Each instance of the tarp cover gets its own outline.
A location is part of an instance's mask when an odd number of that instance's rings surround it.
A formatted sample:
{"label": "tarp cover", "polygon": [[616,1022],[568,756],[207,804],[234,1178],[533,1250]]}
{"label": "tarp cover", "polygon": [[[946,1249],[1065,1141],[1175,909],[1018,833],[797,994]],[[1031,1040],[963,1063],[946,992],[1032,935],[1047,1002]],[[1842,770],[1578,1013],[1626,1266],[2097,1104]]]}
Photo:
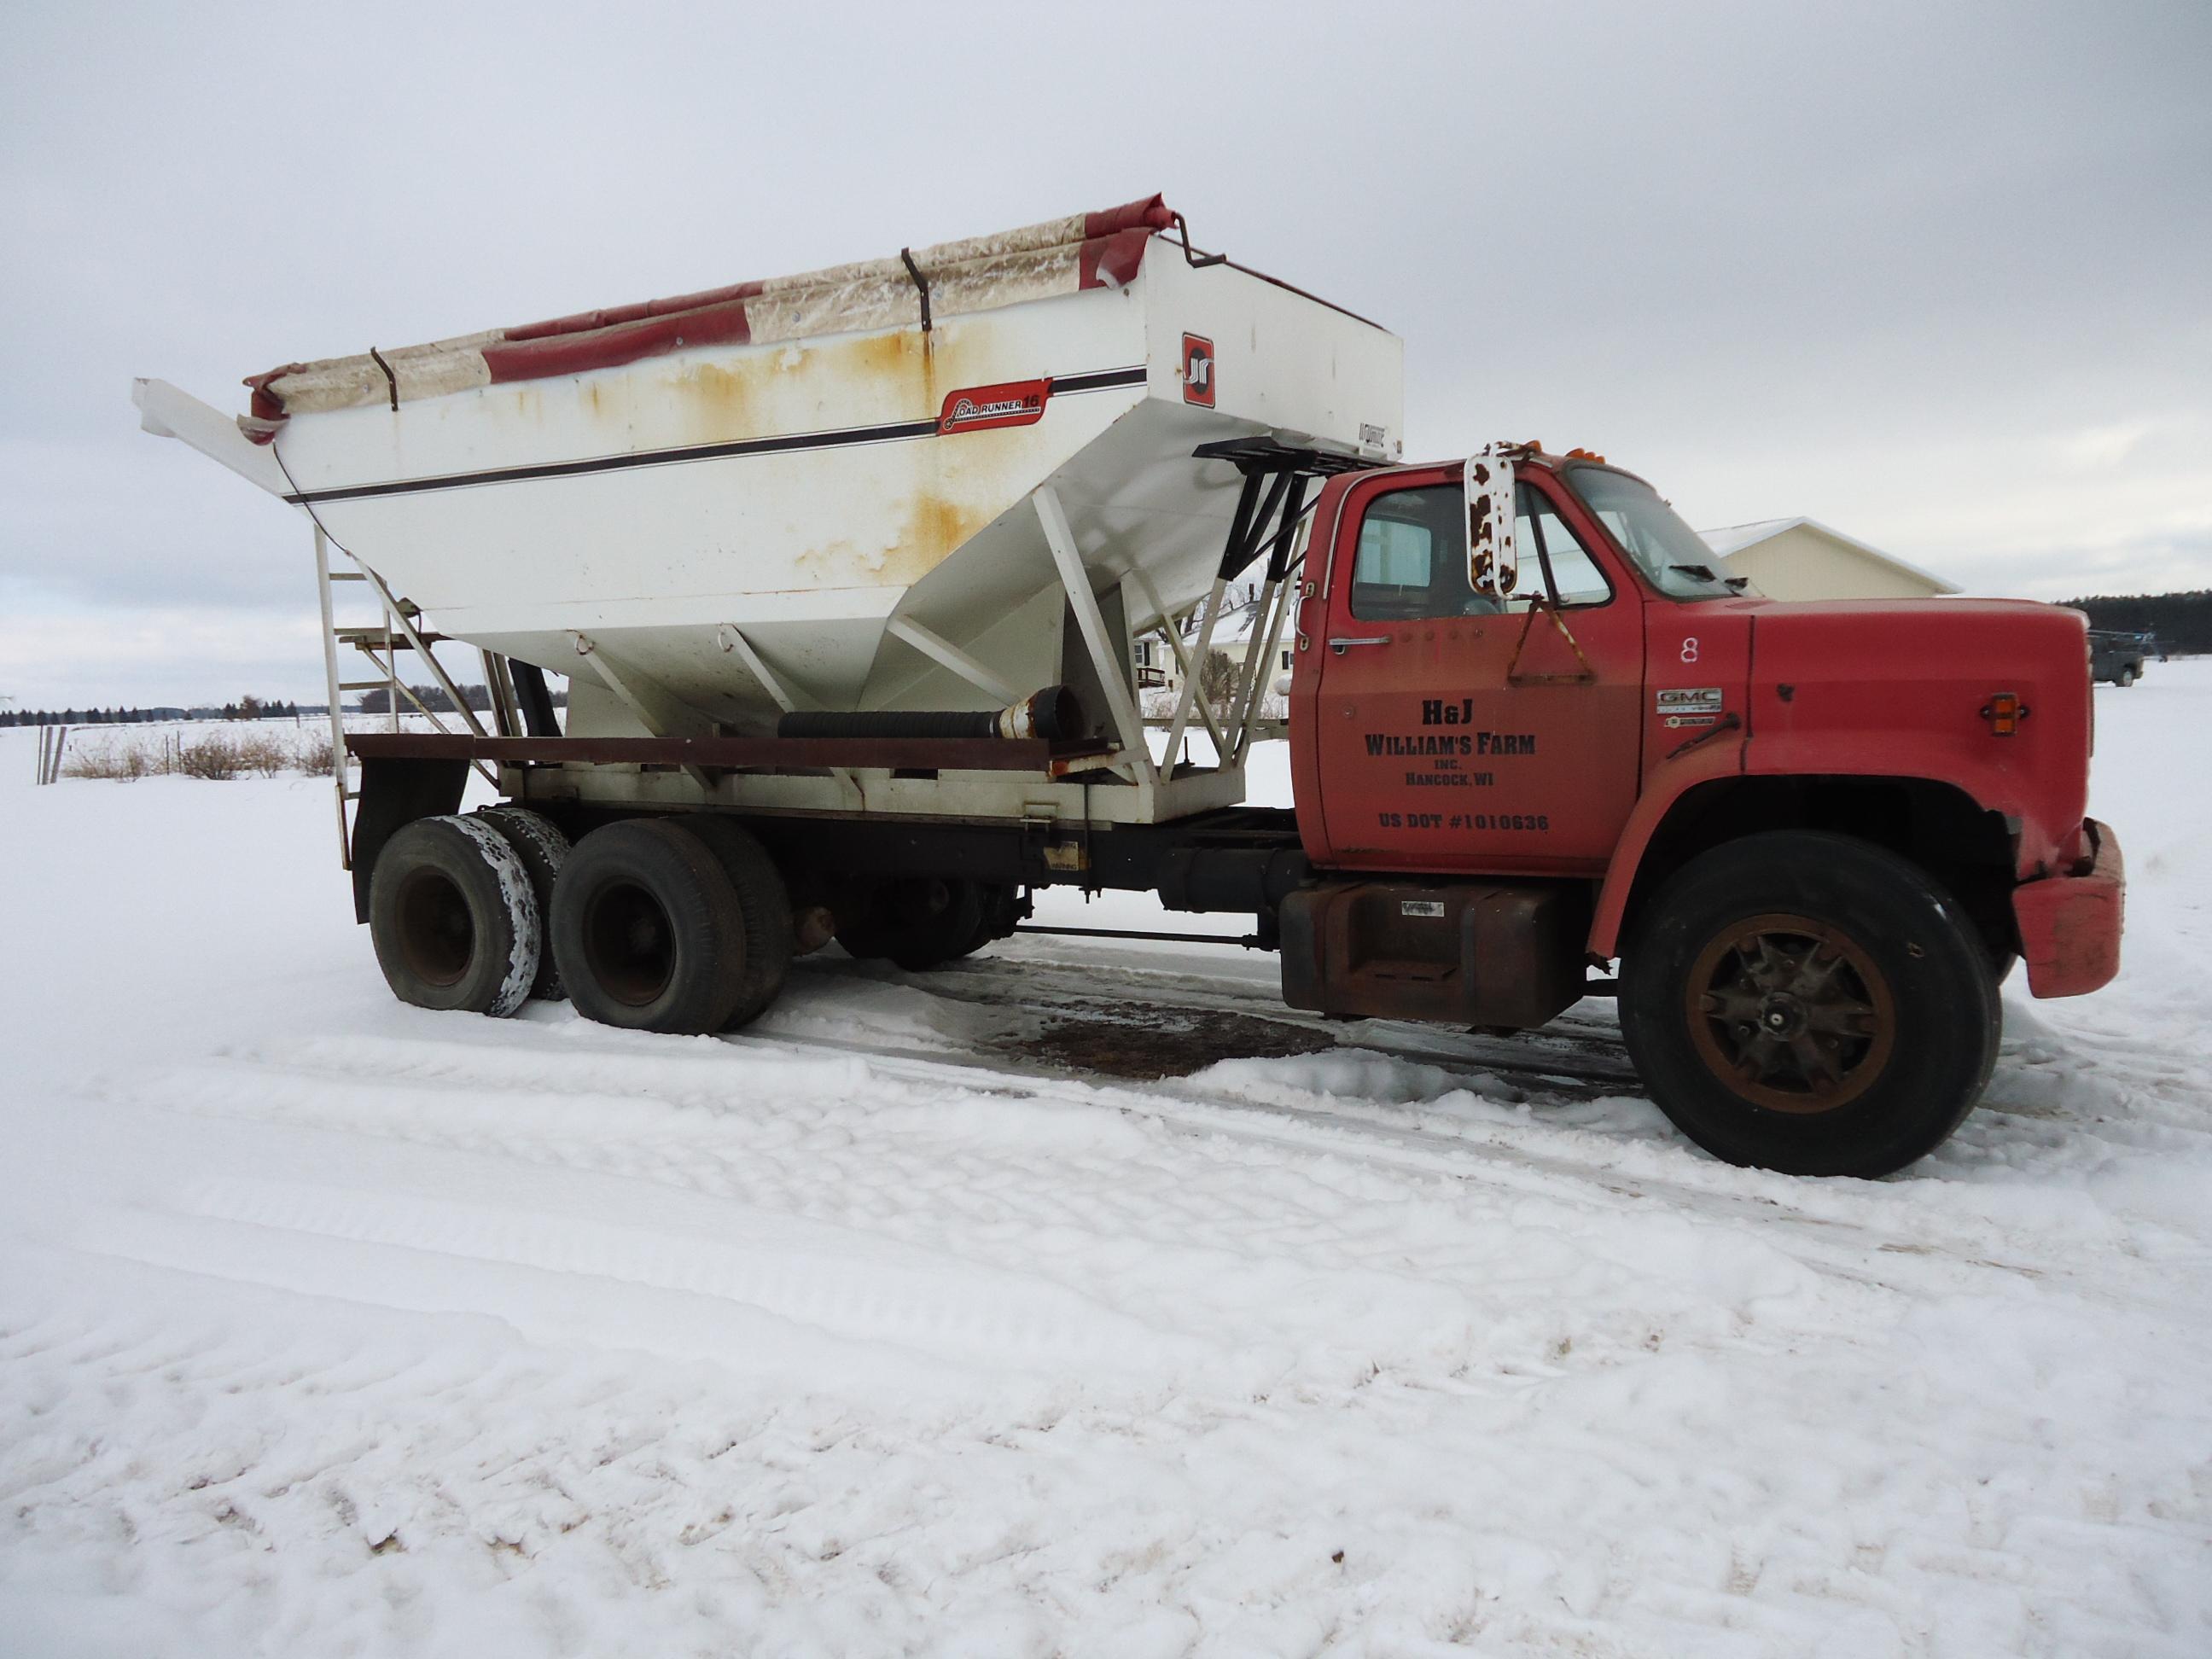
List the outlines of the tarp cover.
{"label": "tarp cover", "polygon": [[[768,343],[821,334],[873,330],[919,321],[921,294],[902,257],[891,257],[789,276],[767,279],[369,354],[281,367],[246,380],[253,391],[252,416],[240,422],[258,441],[266,441],[287,416],[411,399],[425,398],[495,383],[573,374],[688,348],[725,343]],[[1092,288],[1119,286],[1136,275],[1151,236],[1173,224],[1175,216],[1158,195],[1102,212],[1079,214],[1004,233],[908,250],[926,282],[933,319],[992,309]]]}

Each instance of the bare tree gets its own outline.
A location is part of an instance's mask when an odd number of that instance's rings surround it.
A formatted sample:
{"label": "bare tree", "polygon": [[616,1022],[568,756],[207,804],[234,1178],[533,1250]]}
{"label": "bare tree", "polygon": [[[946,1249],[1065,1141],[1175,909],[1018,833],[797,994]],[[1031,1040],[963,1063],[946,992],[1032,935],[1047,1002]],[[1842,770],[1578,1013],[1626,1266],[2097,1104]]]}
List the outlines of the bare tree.
{"label": "bare tree", "polygon": [[1236,694],[1240,673],[1238,663],[1219,649],[1210,649],[1199,667],[1197,695],[1213,710],[1218,720],[1226,724]]}

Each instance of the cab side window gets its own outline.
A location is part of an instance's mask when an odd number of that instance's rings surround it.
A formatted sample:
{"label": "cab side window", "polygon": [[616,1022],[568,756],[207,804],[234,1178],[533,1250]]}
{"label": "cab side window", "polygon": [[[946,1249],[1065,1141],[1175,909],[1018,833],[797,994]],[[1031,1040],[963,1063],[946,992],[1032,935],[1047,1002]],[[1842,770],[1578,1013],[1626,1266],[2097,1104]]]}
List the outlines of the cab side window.
{"label": "cab side window", "polygon": [[[1389,491],[1370,500],[1363,518],[1353,568],[1349,610],[1356,619],[1383,622],[1496,614],[1502,607],[1471,586],[1468,566],[1465,499],[1459,483]],[[1550,596],[1563,608],[1603,605],[1612,599],[1612,587],[1586,546],[1540,490],[1525,482],[1516,490],[1517,586],[1503,609],[1525,611],[1536,596]]]}
{"label": "cab side window", "polygon": [[1468,576],[1463,491],[1455,484],[1389,491],[1370,500],[1363,518],[1353,568],[1350,599],[1351,615],[1363,620],[1396,621],[1495,612],[1495,605],[1473,590]]}

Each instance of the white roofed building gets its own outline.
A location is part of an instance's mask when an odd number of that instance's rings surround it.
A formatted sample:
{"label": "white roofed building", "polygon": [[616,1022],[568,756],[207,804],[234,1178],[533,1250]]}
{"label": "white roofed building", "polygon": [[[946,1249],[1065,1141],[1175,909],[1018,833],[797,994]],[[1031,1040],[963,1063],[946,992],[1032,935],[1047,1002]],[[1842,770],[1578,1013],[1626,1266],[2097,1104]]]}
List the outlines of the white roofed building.
{"label": "white roofed building", "polygon": [[1958,594],[1960,587],[1920,568],[1811,519],[1802,516],[1765,520],[1698,532],[1733,574],[1748,578],[1754,589],[1770,598],[1789,600],[1920,598]]}

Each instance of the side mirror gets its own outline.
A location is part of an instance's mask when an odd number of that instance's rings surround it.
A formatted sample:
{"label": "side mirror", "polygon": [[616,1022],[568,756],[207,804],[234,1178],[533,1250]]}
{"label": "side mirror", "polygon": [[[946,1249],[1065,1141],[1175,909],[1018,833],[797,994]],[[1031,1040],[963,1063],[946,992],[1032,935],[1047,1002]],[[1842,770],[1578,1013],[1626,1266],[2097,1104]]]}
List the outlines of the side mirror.
{"label": "side mirror", "polygon": [[1469,579],[1474,590],[1504,605],[1517,586],[1517,560],[1513,463],[1488,449],[1468,459],[1465,486],[1468,524]]}

